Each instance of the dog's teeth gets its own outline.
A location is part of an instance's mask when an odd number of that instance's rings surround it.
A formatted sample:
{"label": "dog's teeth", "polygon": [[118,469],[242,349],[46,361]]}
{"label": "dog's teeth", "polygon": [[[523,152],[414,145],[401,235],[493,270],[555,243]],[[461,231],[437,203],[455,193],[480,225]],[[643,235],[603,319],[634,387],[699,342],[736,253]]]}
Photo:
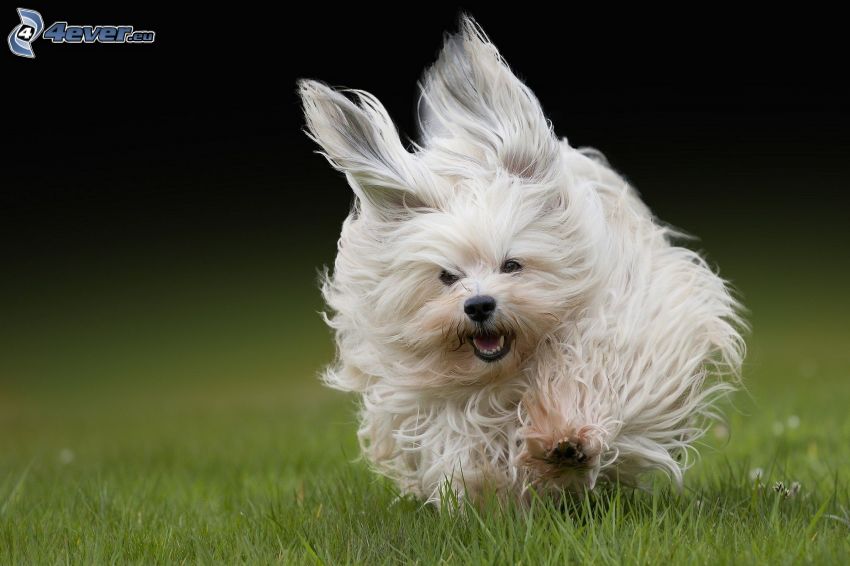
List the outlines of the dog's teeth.
{"label": "dog's teeth", "polygon": [[476,352],[480,355],[495,359],[499,357],[505,352],[507,345],[506,335],[502,334],[475,334],[472,338],[472,342]]}

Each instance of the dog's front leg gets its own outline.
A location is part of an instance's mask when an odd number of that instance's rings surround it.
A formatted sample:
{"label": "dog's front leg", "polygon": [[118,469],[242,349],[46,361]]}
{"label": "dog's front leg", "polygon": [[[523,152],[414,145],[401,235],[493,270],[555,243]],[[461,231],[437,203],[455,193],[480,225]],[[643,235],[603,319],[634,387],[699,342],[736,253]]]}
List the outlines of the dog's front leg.
{"label": "dog's front leg", "polygon": [[580,393],[575,386],[562,382],[558,385],[546,382],[528,393],[523,400],[520,409],[522,449],[518,457],[518,464],[527,474],[526,485],[537,489],[562,488],[574,490],[593,489],[600,471],[602,458],[607,446],[607,433],[582,406]]}

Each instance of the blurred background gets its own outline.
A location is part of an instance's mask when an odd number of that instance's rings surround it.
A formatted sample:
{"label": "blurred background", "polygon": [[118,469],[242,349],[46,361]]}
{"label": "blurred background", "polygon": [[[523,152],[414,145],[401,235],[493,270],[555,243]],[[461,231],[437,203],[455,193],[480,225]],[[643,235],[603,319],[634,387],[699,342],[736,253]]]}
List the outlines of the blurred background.
{"label": "blurred background", "polygon": [[[43,452],[67,460],[85,452],[87,443],[124,427],[161,431],[161,440],[121,433],[106,444],[131,452],[126,443],[163,443],[193,427],[214,429],[236,448],[242,435],[267,433],[277,449],[294,437],[317,442],[315,422],[333,422],[326,438],[353,451],[353,400],[320,387],[315,375],[333,356],[332,340],[316,312],[323,308],[316,286],[317,269],[332,262],[339,229],[352,200],[349,190],[305,136],[294,81],[301,76],[370,91],[381,99],[405,136],[413,137],[417,77],[435,59],[444,31],[455,29],[459,6],[433,7],[413,13],[322,6],[275,14],[241,12],[235,7],[183,13],[147,7],[95,9],[34,6],[48,23],[65,19],[74,24],[124,23],[156,31],[155,45],[54,45],[38,39],[34,61],[3,54],[6,148],[0,194],[0,444],[4,469],[15,469]],[[635,185],[659,218],[699,237],[694,243],[739,291],[753,326],[744,377],[750,392],[735,399],[742,415],[767,414],[760,422],[791,426],[790,415],[811,426],[850,431],[845,411],[850,399],[850,286],[848,213],[850,174],[850,107],[845,77],[846,49],[822,22],[775,22],[644,14],[645,24],[625,13],[613,23],[605,11],[574,8],[558,19],[544,13],[469,7],[518,75],[534,90],[558,132],[576,146],[595,146]],[[19,23],[14,9],[5,9],[1,21],[7,30]]]}

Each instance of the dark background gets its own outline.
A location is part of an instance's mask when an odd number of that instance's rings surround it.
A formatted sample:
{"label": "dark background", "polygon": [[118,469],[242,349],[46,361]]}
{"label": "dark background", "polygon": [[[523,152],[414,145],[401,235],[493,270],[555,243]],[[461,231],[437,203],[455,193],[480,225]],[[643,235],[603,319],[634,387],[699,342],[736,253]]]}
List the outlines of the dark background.
{"label": "dark background", "polygon": [[[314,285],[316,269],[332,260],[339,227],[351,202],[342,176],[330,169],[304,134],[294,81],[301,76],[367,90],[380,97],[406,136],[416,136],[413,119],[418,76],[436,57],[444,31],[455,30],[459,6],[382,10],[317,4],[306,11],[267,12],[256,4],[182,13],[145,6],[90,9],[29,4],[50,24],[60,19],[78,25],[125,24],[157,32],[154,45],[56,45],[37,39],[34,61],[4,55],[6,162],[0,194],[0,249],[2,253],[0,394],[9,400],[24,397],[34,384],[50,384],[50,391],[90,391],[87,384],[140,383],[144,386],[191,377],[230,380],[311,374],[330,356],[331,344],[315,313],[322,306]],[[758,332],[758,321],[795,344],[812,329],[844,328],[848,307],[848,183],[850,176],[850,107],[845,79],[847,55],[836,17],[820,12],[815,19],[777,14],[620,13],[615,8],[569,8],[559,14],[523,6],[496,9],[468,6],[518,75],[535,91],[558,132],[576,146],[597,146],[633,182],[660,218],[701,237],[696,243],[740,290]],[[7,7],[0,20],[6,31],[18,24],[16,11]]]}

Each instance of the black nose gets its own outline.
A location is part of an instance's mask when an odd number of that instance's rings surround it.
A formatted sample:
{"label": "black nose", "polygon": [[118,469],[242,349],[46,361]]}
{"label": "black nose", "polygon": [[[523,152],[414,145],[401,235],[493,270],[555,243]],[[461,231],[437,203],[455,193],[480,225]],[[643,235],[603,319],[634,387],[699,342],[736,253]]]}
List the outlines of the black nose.
{"label": "black nose", "polygon": [[467,299],[464,304],[464,311],[474,322],[482,322],[488,319],[496,307],[496,302],[493,297],[485,295],[479,295]]}

